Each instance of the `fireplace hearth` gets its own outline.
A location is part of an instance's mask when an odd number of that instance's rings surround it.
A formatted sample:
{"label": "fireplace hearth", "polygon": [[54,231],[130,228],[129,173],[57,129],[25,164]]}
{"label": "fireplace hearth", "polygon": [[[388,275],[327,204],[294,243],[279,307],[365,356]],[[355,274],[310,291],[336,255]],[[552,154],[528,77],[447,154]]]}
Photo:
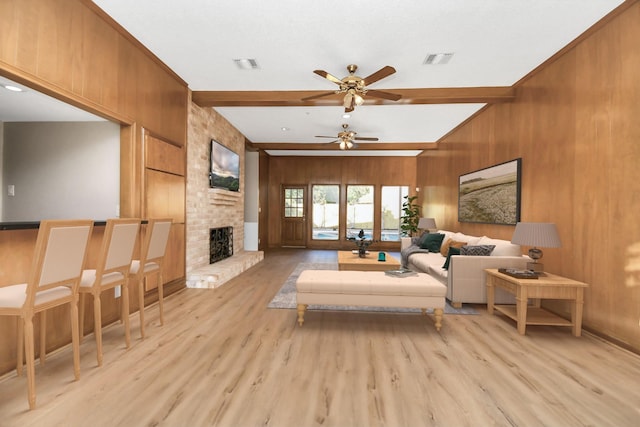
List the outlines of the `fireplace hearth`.
{"label": "fireplace hearth", "polygon": [[233,227],[223,227],[219,228],[210,228],[210,265],[216,262],[232,256],[233,254]]}

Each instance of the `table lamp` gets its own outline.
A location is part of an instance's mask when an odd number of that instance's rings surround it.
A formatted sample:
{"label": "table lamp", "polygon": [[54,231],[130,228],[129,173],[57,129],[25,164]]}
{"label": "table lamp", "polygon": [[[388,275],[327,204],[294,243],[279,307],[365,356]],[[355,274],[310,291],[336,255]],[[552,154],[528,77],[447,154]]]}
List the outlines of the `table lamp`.
{"label": "table lamp", "polygon": [[436,223],[434,218],[420,218],[417,227],[419,229],[427,230],[425,231],[428,233],[430,229],[437,229]]}
{"label": "table lamp", "polygon": [[561,247],[561,243],[555,223],[546,223],[518,222],[510,243],[521,245],[532,246],[527,255],[534,261],[527,263],[527,269],[539,273],[543,273],[543,264],[537,261],[543,257],[543,251],[537,247],[550,248]]}

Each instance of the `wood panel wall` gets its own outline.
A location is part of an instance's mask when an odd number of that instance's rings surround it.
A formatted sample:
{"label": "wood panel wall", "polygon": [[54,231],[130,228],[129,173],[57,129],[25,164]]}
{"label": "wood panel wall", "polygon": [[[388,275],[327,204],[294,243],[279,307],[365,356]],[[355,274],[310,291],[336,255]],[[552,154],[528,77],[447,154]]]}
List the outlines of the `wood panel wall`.
{"label": "wood panel wall", "polygon": [[[457,223],[457,183],[458,175],[522,156],[522,221],[557,223],[563,248],[544,250],[543,261],[548,271],[590,283],[585,298],[584,325],[589,329],[612,338],[640,352],[640,223],[637,218],[640,202],[640,182],[637,171],[640,160],[640,76],[640,51],[637,46],[640,35],[640,4],[635,3],[596,32],[518,85],[516,102],[490,106],[442,141],[437,151],[426,152],[418,161],[418,181],[423,190],[421,202],[424,210],[435,216],[439,227],[469,233],[511,239],[514,227]],[[567,306],[559,303],[548,306],[568,316]]]}
{"label": "wood panel wall", "polygon": [[[268,233],[269,247],[281,247],[281,189],[283,185],[301,185],[308,186],[308,195],[313,184],[340,184],[343,195],[347,184],[383,186],[381,185],[407,185],[412,193],[416,185],[416,161],[414,157],[299,157],[275,156],[268,159],[268,198],[267,202],[268,220]],[[339,249],[344,248],[352,249],[353,243],[344,241],[336,242],[321,241],[314,242],[309,240],[307,246],[311,248]],[[392,249],[399,250],[399,244],[380,242],[375,245],[383,249]],[[308,221],[307,237],[311,235],[311,221]],[[379,217],[379,208],[375,212]]]}
{"label": "wood panel wall", "polygon": [[[175,217],[167,253],[169,291],[184,286],[185,223],[184,216],[185,149],[187,137],[188,85],[89,0],[2,0],[0,4],[0,74],[41,92],[121,124],[121,197],[120,216],[144,218],[148,215]],[[35,230],[20,231],[4,231],[0,233],[0,254],[11,253],[12,257],[0,257],[1,284],[12,283],[26,271],[35,240]],[[0,375],[15,367],[15,321],[0,318]],[[49,316],[48,329],[61,332],[47,342],[50,350],[69,343],[68,318],[63,312]],[[117,319],[117,301],[106,295],[103,301],[103,322],[109,323]],[[85,331],[92,331],[92,306],[88,303]],[[146,153],[144,135],[153,135],[157,140]],[[151,169],[152,173],[168,175],[167,179],[155,180],[146,175]],[[144,297],[150,302],[157,298],[155,291]],[[132,293],[132,310],[137,310],[137,298]],[[171,189],[168,194],[162,189]]]}

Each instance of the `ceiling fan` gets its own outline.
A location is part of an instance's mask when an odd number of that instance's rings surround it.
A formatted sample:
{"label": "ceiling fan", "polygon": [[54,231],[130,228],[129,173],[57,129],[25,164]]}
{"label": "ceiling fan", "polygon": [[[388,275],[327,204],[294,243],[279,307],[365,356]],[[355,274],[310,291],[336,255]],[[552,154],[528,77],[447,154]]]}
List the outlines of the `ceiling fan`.
{"label": "ceiling fan", "polygon": [[305,101],[315,99],[331,95],[344,93],[345,95],[343,102],[345,108],[345,112],[349,112],[353,111],[356,105],[361,105],[364,101],[363,97],[364,95],[396,101],[400,99],[401,95],[391,93],[377,90],[368,89],[367,86],[384,78],[396,72],[394,68],[390,66],[386,66],[375,72],[367,77],[363,78],[356,75],[357,65],[351,64],[346,67],[350,75],[340,79],[323,70],[314,70],[314,73],[340,86],[338,90],[308,97],[301,100]]}
{"label": "ceiling fan", "polygon": [[347,124],[342,124],[343,131],[339,132],[337,136],[315,136],[318,138],[331,138],[335,139],[328,144],[339,142],[341,150],[350,149],[356,146],[353,141],[378,141],[378,138],[374,137],[360,137],[356,136],[357,132],[348,129],[349,125]]}

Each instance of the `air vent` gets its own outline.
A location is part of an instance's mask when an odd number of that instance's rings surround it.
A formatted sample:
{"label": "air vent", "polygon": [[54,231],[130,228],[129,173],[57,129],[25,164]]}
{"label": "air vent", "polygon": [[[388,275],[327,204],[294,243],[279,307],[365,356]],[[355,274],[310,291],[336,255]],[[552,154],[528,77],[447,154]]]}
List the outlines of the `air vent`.
{"label": "air vent", "polygon": [[238,67],[239,68],[245,70],[256,69],[260,68],[259,67],[256,60],[251,58],[243,58],[241,59],[234,59],[234,61]]}
{"label": "air vent", "polygon": [[442,65],[447,64],[451,59],[454,53],[438,53],[436,54],[428,54],[425,59],[423,63],[425,65]]}

